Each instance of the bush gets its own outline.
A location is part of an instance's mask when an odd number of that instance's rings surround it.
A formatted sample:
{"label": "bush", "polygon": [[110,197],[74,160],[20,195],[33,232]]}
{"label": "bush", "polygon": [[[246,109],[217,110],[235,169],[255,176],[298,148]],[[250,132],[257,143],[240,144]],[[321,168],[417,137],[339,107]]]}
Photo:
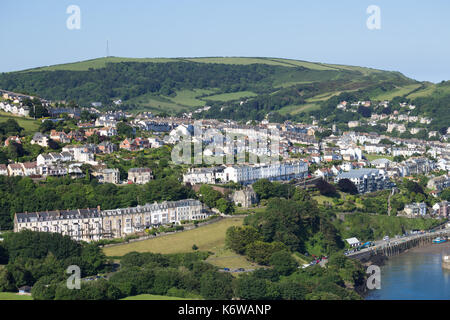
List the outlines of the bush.
{"label": "bush", "polygon": [[270,265],[272,265],[273,266],[275,271],[281,275],[286,276],[290,275],[292,273],[297,270],[298,266],[298,264],[296,261],[288,251],[284,250],[280,251],[278,251],[273,253],[270,258]]}
{"label": "bush", "polygon": [[232,274],[224,273],[220,273],[216,271],[210,271],[205,273],[201,276],[200,283],[200,293],[205,299],[214,300],[228,300],[232,298],[233,294],[232,284],[233,278]]}
{"label": "bush", "polygon": [[329,183],[322,179],[316,184],[316,185],[321,195],[332,197],[337,196],[338,194],[335,187]]}
{"label": "bush", "polygon": [[340,179],[338,183],[338,187],[340,191],[354,195],[359,193],[355,185],[351,180],[347,179]]}
{"label": "bush", "polygon": [[269,265],[272,254],[278,251],[285,250],[286,246],[280,242],[275,242],[269,243],[261,241],[257,241],[248,245],[246,249],[246,254],[250,260],[262,265]]}
{"label": "bush", "polygon": [[226,236],[225,243],[226,241],[226,246],[235,252],[239,254],[244,254],[247,246],[255,241],[262,240],[262,238],[257,229],[253,227],[249,226],[245,226],[239,227],[233,226],[228,228],[226,232]]}
{"label": "bush", "polygon": [[237,279],[236,284],[236,294],[239,298],[247,300],[261,300],[267,298],[267,285],[266,280],[256,278],[250,275],[242,275]]}

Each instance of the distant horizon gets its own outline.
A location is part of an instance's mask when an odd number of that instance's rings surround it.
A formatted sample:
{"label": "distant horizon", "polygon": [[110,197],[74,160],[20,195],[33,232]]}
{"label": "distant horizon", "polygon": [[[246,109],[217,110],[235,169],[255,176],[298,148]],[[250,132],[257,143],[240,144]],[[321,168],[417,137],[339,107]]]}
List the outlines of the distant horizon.
{"label": "distant horizon", "polygon": [[29,70],[61,65],[74,64],[92,60],[95,60],[109,58],[141,59],[185,59],[208,58],[249,58],[272,59],[281,59],[307,62],[317,64],[333,65],[348,66],[359,67],[389,72],[398,72],[411,79],[421,82],[429,82],[435,84],[439,83],[443,81],[449,81],[444,79],[440,81],[419,80],[411,76],[410,76],[399,70],[392,70],[377,68],[369,66],[358,65],[354,64],[346,64],[331,62],[317,61],[313,61],[302,59],[290,58],[275,56],[222,56],[218,55],[212,56],[173,56],[171,57],[167,56],[149,57],[121,56],[117,56],[112,55],[108,56],[102,56],[73,61],[44,65],[30,67],[23,69],[8,71],[0,72],[1,73],[8,73],[21,72]]}

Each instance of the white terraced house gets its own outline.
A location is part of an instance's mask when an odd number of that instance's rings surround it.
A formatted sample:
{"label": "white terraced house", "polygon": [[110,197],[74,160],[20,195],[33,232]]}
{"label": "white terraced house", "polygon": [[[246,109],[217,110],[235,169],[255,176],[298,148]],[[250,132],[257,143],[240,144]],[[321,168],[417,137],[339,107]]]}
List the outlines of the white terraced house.
{"label": "white terraced house", "polygon": [[62,210],[30,213],[17,213],[14,218],[14,232],[19,232],[23,230],[29,230],[33,231],[58,233],[69,236],[75,240],[93,241],[102,239],[102,218],[100,208],[94,209]]}
{"label": "white terraced house", "polygon": [[226,183],[232,181],[246,185],[251,184],[261,179],[267,179],[272,181],[277,180],[290,180],[295,178],[300,179],[306,178],[308,174],[308,164],[305,162],[300,161],[296,162],[285,162],[266,165],[257,165],[253,166],[243,165],[239,165],[230,166],[224,169],[223,172],[217,172],[216,176],[222,183]]}
{"label": "white terraced house", "polygon": [[100,206],[94,209],[62,210],[28,213],[16,213],[14,219],[14,232],[19,232],[23,230],[29,230],[43,232],[52,232],[70,236],[73,240],[94,241],[106,238],[119,238],[131,234],[144,231],[147,228],[157,225],[204,219],[208,217],[209,213],[205,212],[201,201],[190,199],[150,204],[129,208],[124,208],[108,210],[100,210]]}

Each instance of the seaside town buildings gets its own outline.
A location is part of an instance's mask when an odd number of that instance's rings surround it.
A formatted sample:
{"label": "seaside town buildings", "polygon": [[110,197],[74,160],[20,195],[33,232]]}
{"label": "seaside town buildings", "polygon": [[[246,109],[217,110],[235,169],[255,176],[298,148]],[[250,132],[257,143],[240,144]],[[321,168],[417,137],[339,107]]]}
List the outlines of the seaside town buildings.
{"label": "seaside town buildings", "polygon": [[149,168],[131,168],[128,172],[128,183],[141,184],[145,184],[152,180],[153,180],[153,173],[151,169]]}
{"label": "seaside town buildings", "polygon": [[345,172],[341,173],[334,179],[337,184],[341,179],[347,179],[353,182],[357,189],[360,194],[391,188],[395,185],[391,181],[384,170],[366,168],[362,169],[350,170],[349,172]]}
{"label": "seaside town buildings", "polygon": [[307,177],[308,173],[308,163],[301,161],[293,161],[291,162],[285,162],[263,165],[234,165],[211,168],[192,169],[183,175],[183,182],[192,184],[207,183],[227,183],[231,181],[245,185],[251,184],[261,179],[267,179],[271,181],[297,179],[303,179]]}
{"label": "seaside town buildings", "polygon": [[186,200],[163,202],[134,207],[108,210],[102,210],[98,207],[93,209],[61,210],[27,213],[16,213],[14,217],[14,232],[19,232],[23,230],[27,230],[58,233],[69,236],[74,240],[83,241],[97,241],[103,239],[120,238],[132,233],[142,232],[147,228],[158,225],[173,223],[180,223],[184,221],[202,220],[208,217],[209,213],[203,209],[202,203],[198,200],[186,199]]}

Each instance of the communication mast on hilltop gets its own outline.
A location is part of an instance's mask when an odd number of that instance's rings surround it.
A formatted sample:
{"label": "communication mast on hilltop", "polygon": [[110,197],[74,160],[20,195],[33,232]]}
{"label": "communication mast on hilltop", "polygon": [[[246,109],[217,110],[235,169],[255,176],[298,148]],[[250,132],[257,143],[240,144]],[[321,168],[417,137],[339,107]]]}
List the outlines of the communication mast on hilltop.
{"label": "communication mast on hilltop", "polygon": [[106,48],[106,57],[109,57],[109,42],[107,39]]}

